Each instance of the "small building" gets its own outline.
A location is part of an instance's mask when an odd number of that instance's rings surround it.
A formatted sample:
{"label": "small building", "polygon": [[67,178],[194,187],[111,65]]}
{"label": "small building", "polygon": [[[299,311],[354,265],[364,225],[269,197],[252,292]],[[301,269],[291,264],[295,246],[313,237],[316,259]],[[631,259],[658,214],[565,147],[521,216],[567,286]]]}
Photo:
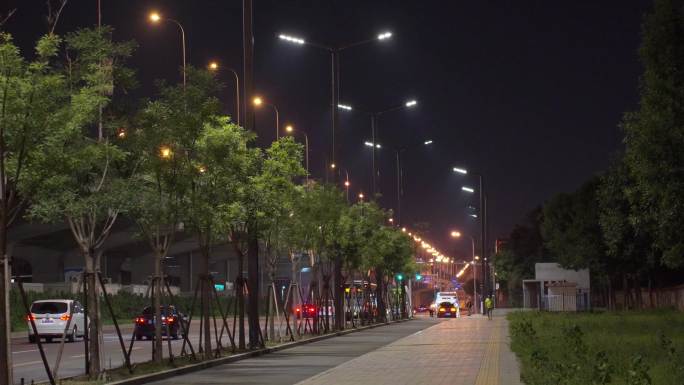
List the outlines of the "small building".
{"label": "small building", "polygon": [[556,263],[535,263],[535,279],[523,279],[523,304],[524,308],[552,311],[582,311],[590,309],[590,274],[588,269],[574,270],[565,269]]}

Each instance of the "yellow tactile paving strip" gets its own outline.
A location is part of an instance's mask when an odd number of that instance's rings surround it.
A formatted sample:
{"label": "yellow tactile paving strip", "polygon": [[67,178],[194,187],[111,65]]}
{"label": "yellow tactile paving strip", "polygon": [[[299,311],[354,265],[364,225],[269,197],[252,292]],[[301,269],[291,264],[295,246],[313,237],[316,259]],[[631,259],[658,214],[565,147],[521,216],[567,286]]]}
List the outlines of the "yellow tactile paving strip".
{"label": "yellow tactile paving strip", "polygon": [[481,362],[480,368],[476,380],[475,385],[496,385],[500,384],[500,351],[502,342],[501,338],[502,324],[502,319],[496,319],[492,321],[494,324],[484,356]]}

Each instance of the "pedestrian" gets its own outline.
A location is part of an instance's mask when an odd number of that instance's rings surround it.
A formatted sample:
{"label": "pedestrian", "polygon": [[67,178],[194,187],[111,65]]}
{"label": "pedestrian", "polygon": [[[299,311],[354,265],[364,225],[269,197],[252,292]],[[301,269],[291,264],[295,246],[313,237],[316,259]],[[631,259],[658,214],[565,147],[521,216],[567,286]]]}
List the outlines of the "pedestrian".
{"label": "pedestrian", "polygon": [[470,299],[468,299],[466,303],[466,306],[468,310],[468,316],[471,316],[472,312],[472,303]]}
{"label": "pedestrian", "polygon": [[493,302],[490,295],[485,300],[485,302],[484,302],[487,313],[488,319],[491,320],[492,318]]}

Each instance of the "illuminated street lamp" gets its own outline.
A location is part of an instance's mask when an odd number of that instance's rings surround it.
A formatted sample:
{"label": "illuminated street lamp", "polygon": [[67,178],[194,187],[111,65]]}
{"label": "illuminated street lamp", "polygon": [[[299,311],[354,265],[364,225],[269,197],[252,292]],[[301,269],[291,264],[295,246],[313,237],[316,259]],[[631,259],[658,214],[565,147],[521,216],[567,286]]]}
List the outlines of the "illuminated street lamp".
{"label": "illuminated street lamp", "polygon": [[[236,100],[236,106],[235,110],[236,116],[236,121],[239,126],[240,124],[240,88],[239,77],[236,71],[231,68],[225,68],[229,71],[234,75],[236,86],[236,92],[235,96]],[[218,62],[212,60],[208,65],[208,69],[212,71],[217,71],[221,68]]]}
{"label": "illuminated street lamp", "polygon": [[[476,313],[477,311],[477,306],[478,302],[477,299],[477,295],[476,274],[475,261],[479,259],[479,257],[475,255],[475,240],[472,236],[468,235],[466,236],[471,239],[472,253],[473,275],[473,287],[474,293],[473,297],[476,305]],[[463,235],[458,231],[453,230],[450,234],[452,238],[459,238]],[[462,274],[465,270],[465,267],[461,272]]]}
{"label": "illuminated street lamp", "polygon": [[276,140],[278,140],[279,136],[279,112],[277,108],[274,104],[270,103],[266,103],[261,97],[258,96],[254,97],[253,102],[254,106],[259,107],[260,107],[265,104],[266,105],[272,108],[275,114],[275,118],[276,124],[275,126],[276,130]]}
{"label": "illuminated street lamp", "polygon": [[[485,260],[482,267],[483,296],[487,296],[489,289],[487,282],[487,273],[488,269],[486,260],[487,254],[486,246],[487,242],[487,236],[486,232],[487,224],[487,197],[484,189],[483,176],[479,173],[470,173],[467,169],[459,167],[452,167],[454,172],[464,175],[471,174],[478,177],[479,185],[478,191],[479,193],[479,201],[480,213],[479,211],[481,230],[481,252]],[[461,190],[471,193],[475,193],[474,188],[463,186]],[[472,215],[470,216],[477,217]],[[482,309],[483,313],[484,309]]]}
{"label": "illuminated street lamp", "polygon": [[[308,186],[309,176],[309,145],[308,136],[306,132],[305,131],[301,131],[305,139],[305,158],[306,174],[306,178],[307,184]],[[288,124],[285,128],[286,133],[290,134],[294,134],[295,130],[292,124]]]}
{"label": "illuminated street lamp", "polygon": [[163,21],[167,21],[173,23],[179,27],[181,33],[182,47],[182,57],[183,79],[183,84],[184,90],[186,85],[186,43],[185,32],[183,26],[177,21],[173,19],[168,18],[164,18],[157,12],[154,11],[149,14],[149,20],[154,24],[158,24]]}
{"label": "illuminated street lamp", "polygon": [[170,148],[166,146],[162,146],[160,149],[160,156],[167,159],[171,157],[172,153],[171,149]]}
{"label": "illuminated street lamp", "polygon": [[301,46],[305,45],[330,52],[331,62],[331,127],[332,133],[331,137],[332,141],[332,162],[336,161],[336,146],[335,144],[336,130],[338,123],[338,116],[337,109],[339,104],[340,84],[339,56],[341,52],[347,49],[376,41],[386,41],[392,37],[392,33],[388,31],[383,31],[374,38],[356,42],[344,45],[332,46],[311,42],[299,37],[283,34],[278,35],[279,39],[289,43]]}

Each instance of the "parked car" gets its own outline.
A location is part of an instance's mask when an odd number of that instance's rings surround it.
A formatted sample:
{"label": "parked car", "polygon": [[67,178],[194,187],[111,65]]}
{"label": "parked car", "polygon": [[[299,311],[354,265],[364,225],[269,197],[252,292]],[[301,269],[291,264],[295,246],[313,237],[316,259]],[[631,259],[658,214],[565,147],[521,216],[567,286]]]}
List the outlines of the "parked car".
{"label": "parked car", "polygon": [[439,318],[443,318],[447,317],[456,318],[458,314],[456,305],[450,302],[441,302],[439,305],[437,313],[437,317]]}
{"label": "parked car", "polygon": [[31,318],[34,322],[36,327],[38,338],[44,338],[46,342],[50,343],[55,338],[62,338],[66,329],[66,340],[71,343],[78,337],[83,337],[85,332],[85,328],[84,324],[85,316],[82,305],[77,301],[64,299],[53,299],[51,300],[42,300],[33,302],[30,309],[30,314],[26,319],[28,327],[28,339],[30,343],[36,343],[36,336],[31,325]]}
{"label": "parked car", "polygon": [[[186,318],[183,314],[179,313],[173,305],[167,306],[160,306],[161,313],[162,327],[161,329],[162,336],[168,336],[174,339],[178,339],[182,332],[181,322],[187,322]],[[147,339],[153,339],[155,335],[155,327],[154,312],[152,306],[144,307],[142,314],[138,316],[134,319],[135,327],[135,338],[140,341],[143,337]]]}

